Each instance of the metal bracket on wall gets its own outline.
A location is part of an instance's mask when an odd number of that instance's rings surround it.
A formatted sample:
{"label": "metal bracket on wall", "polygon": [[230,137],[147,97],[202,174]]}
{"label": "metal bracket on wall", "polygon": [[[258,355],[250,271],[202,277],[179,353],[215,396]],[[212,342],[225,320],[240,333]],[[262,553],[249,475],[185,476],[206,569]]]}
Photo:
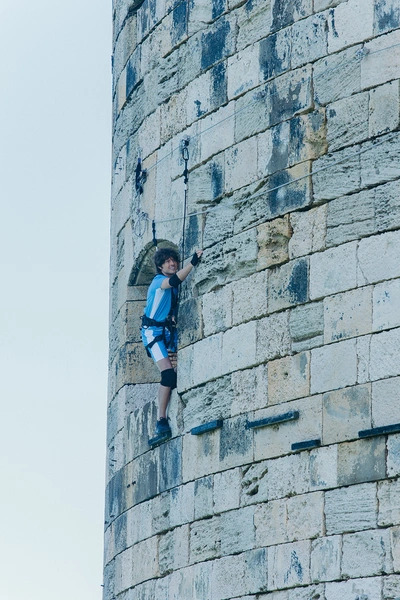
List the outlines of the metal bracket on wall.
{"label": "metal bracket on wall", "polygon": [[216,429],[222,428],[223,424],[223,420],[215,420],[205,424],[195,427],[191,429],[191,434],[194,435],[198,435],[202,434],[206,432],[212,431]]}
{"label": "metal bracket on wall", "polygon": [[371,437],[388,434],[392,433],[396,433],[400,432],[400,423],[384,426],[377,427],[370,429],[358,431],[359,438],[364,438]]}
{"label": "metal bracket on wall", "polygon": [[299,411],[291,411],[280,415],[277,415],[258,420],[252,421],[248,421],[245,426],[246,429],[252,429],[270,426],[289,421],[297,420],[299,417]]}
{"label": "metal bracket on wall", "polygon": [[309,440],[292,444],[291,447],[292,451],[298,452],[296,451],[298,451],[311,449],[316,448],[321,446],[321,440],[319,439],[315,439],[313,440]]}

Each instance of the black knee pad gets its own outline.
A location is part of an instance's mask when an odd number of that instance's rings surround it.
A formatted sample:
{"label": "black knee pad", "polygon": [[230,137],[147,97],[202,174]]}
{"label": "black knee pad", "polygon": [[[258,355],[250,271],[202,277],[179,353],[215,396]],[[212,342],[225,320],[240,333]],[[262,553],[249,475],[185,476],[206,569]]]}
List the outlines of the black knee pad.
{"label": "black knee pad", "polygon": [[171,389],[171,390],[176,388],[177,384],[177,375],[173,368],[161,371],[161,385],[172,388]]}

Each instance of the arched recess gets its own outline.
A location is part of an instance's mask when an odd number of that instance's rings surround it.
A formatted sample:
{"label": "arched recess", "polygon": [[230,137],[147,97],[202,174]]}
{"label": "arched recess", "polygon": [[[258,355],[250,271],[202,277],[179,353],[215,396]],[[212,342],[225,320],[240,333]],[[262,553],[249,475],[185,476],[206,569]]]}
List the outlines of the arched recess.
{"label": "arched recess", "polygon": [[[128,282],[128,286],[148,286],[156,273],[153,259],[156,249],[153,244],[148,244],[141,252],[136,263],[133,267],[130,274]],[[164,248],[166,247],[171,248],[178,252],[178,246],[167,240],[158,240],[158,248]]]}

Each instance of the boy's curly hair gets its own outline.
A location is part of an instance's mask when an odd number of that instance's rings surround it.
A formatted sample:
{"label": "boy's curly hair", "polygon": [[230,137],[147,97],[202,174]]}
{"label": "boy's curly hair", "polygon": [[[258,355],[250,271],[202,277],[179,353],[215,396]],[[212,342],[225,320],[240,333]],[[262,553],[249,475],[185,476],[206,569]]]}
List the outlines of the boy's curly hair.
{"label": "boy's curly hair", "polygon": [[161,248],[155,252],[154,257],[154,262],[156,267],[157,273],[161,273],[161,267],[165,261],[171,258],[176,261],[179,266],[180,260],[179,255],[174,249],[170,248]]}

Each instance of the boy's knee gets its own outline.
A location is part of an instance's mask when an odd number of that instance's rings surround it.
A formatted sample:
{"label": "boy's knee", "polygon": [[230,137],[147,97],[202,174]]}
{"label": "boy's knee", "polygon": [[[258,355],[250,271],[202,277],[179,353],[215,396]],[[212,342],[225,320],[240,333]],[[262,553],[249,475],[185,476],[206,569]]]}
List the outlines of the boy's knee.
{"label": "boy's knee", "polygon": [[169,369],[166,369],[162,371],[161,372],[161,385],[167,387],[171,388],[171,390],[175,389],[177,385],[177,375],[173,368]]}

